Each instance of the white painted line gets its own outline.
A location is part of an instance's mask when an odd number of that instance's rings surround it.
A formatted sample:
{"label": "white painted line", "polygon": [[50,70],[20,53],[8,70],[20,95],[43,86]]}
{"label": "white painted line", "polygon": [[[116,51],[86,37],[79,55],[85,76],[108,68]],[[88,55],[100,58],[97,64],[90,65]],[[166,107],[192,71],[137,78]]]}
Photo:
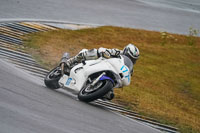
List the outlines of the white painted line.
{"label": "white painted line", "polygon": [[16,57],[14,56],[19,57],[25,59],[30,60],[35,62],[35,60],[30,57],[28,57],[17,54],[10,52],[5,51],[0,49],[1,53],[0,54],[4,54],[4,55],[8,54],[8,55],[12,56]]}
{"label": "white painted line", "polygon": [[5,54],[1,54],[0,52],[0,57],[6,58],[7,59],[16,61],[20,62],[29,63],[27,64],[31,63],[29,64],[39,65],[35,63],[37,62],[21,59],[23,58],[17,57],[18,58]]}
{"label": "white painted line", "polygon": [[96,26],[94,27],[99,26],[105,26],[103,24],[99,24],[89,23],[84,23],[69,21],[60,21],[48,19],[31,19],[22,18],[18,19],[0,19],[0,23],[13,22],[23,22],[21,21],[26,22],[34,22],[47,23],[51,23],[66,24],[72,24],[81,25],[92,26]]}
{"label": "white painted line", "polygon": [[2,49],[6,51],[10,51],[10,52],[22,55],[29,57],[33,58],[32,57],[32,56],[26,53],[21,52],[7,48],[1,47],[0,45],[0,49]]}
{"label": "white painted line", "polygon": [[16,65],[16,67],[18,67],[22,69],[26,70],[34,74],[36,74],[40,75],[44,77],[46,74],[44,73],[42,73],[39,71],[31,69],[28,68],[14,63],[12,63]]}
{"label": "white painted line", "polygon": [[41,72],[45,74],[50,71],[48,71],[48,70],[37,67],[29,65],[22,63],[14,61],[11,61],[14,63],[21,66],[31,69]]}

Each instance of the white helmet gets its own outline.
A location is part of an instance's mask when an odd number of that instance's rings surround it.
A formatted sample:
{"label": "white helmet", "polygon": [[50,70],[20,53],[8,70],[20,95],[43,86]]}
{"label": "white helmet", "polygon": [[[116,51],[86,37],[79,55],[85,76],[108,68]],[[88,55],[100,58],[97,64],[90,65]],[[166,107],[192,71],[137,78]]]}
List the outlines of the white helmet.
{"label": "white helmet", "polygon": [[134,65],[136,62],[136,61],[139,57],[139,50],[136,46],[132,44],[128,44],[123,50],[123,55],[125,55],[130,58]]}

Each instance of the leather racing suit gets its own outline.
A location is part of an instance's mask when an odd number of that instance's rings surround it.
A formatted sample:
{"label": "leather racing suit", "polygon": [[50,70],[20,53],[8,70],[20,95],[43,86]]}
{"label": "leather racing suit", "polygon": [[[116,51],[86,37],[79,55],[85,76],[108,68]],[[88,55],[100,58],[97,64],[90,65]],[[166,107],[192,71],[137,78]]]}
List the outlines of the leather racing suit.
{"label": "leather racing suit", "polygon": [[123,53],[122,50],[116,49],[112,49],[102,48],[102,47],[98,49],[90,49],[92,50],[85,49],[81,50],[76,56],[69,58],[69,53],[65,53],[62,58],[61,61],[61,63],[65,63],[65,64],[68,68],[72,68],[75,65],[79,63],[81,63],[81,61],[86,60],[94,60],[100,58],[98,57],[110,58],[114,58],[118,57]]}

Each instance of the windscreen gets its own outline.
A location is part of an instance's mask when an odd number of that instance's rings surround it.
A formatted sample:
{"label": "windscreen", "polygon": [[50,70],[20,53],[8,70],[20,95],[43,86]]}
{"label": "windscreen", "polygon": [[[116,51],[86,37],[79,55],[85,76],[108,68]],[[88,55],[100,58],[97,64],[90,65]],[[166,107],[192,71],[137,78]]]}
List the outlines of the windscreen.
{"label": "windscreen", "polygon": [[133,71],[133,63],[132,62],[127,56],[123,55],[121,56],[124,58],[124,62],[125,64],[129,69],[132,74]]}

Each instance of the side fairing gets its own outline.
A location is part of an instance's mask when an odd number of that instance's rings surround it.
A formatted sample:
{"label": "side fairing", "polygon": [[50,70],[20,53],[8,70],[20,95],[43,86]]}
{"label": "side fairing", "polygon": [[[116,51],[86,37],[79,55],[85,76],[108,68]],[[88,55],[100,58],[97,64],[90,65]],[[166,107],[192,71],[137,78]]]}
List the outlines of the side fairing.
{"label": "side fairing", "polygon": [[70,74],[69,76],[66,75],[61,78],[59,82],[63,85],[64,88],[68,88],[73,90],[77,92],[79,92],[80,91],[87,80],[88,76],[94,73],[102,71],[111,71],[115,73],[117,73],[116,72],[112,65],[105,59],[99,59],[97,60],[92,60],[86,61],[86,64],[84,65],[81,63],[75,66],[75,67],[71,69]]}

